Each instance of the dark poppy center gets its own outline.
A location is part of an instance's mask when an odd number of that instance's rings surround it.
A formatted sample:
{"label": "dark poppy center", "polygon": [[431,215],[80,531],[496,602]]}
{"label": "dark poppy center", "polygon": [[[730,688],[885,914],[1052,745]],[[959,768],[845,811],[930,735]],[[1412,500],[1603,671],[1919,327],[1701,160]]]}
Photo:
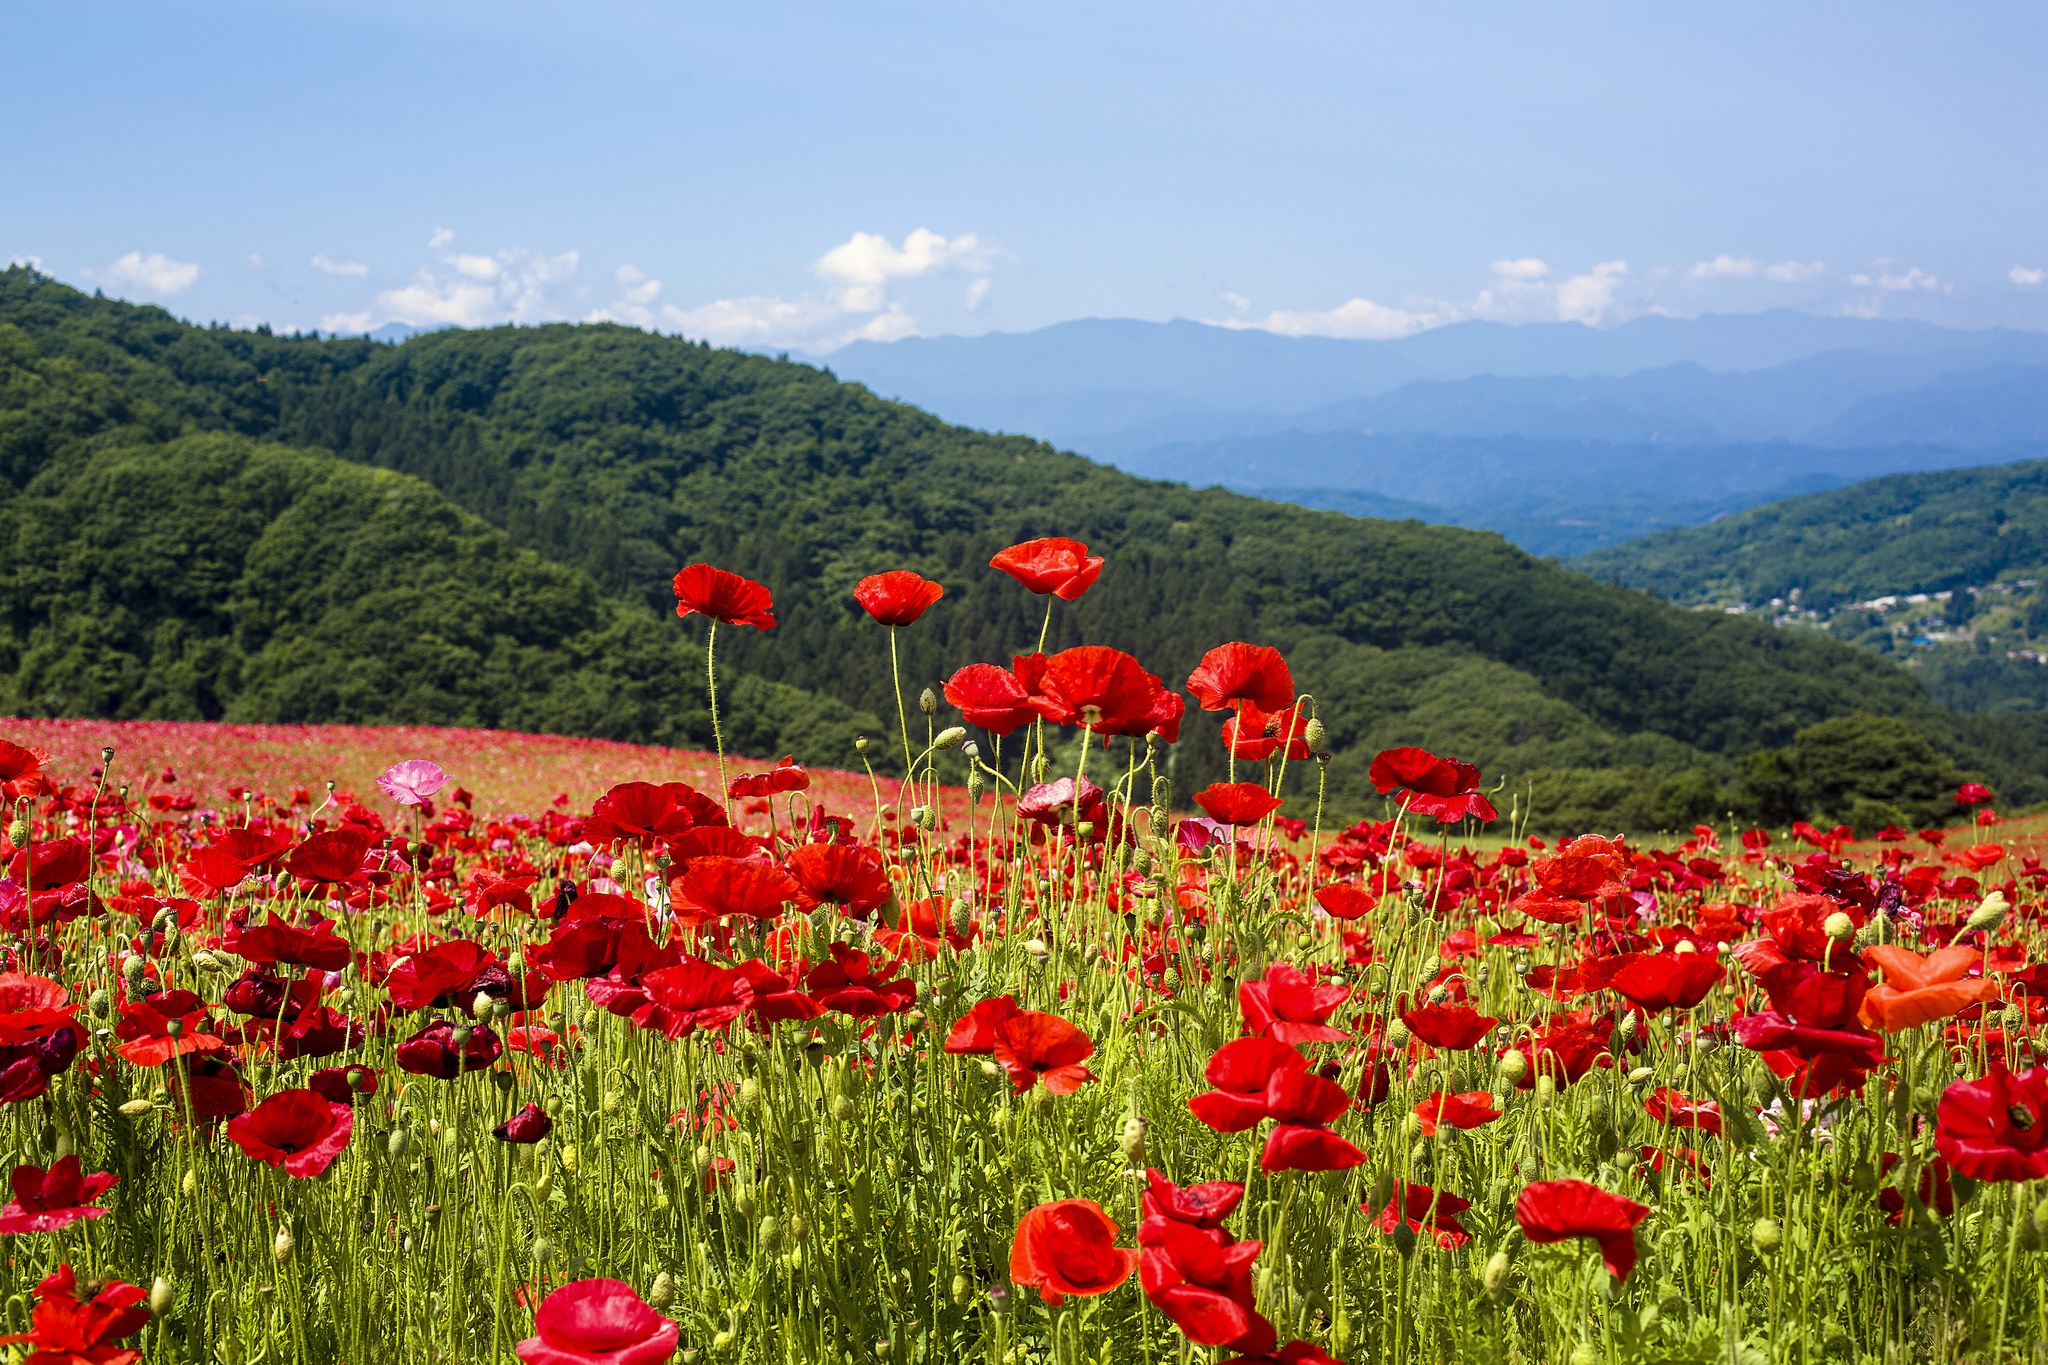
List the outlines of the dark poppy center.
{"label": "dark poppy center", "polygon": [[2008,1105],[2008,1117],[2014,1126],[2023,1131],[2029,1130],[2035,1125],[2036,1117],[2031,1111],[2018,1104]]}

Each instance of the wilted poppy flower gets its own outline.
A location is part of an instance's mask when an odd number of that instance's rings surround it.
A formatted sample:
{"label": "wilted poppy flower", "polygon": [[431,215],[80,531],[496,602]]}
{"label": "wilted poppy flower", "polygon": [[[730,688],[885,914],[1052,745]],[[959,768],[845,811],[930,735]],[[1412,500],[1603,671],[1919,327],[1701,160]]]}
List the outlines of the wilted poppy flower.
{"label": "wilted poppy flower", "polygon": [[959,709],[968,724],[981,727],[998,736],[1006,736],[1037,718],[1039,713],[1029,705],[1030,694],[1013,673],[994,664],[973,663],[955,672],[944,685],[944,694],[949,703]]}
{"label": "wilted poppy flower", "polygon": [[2048,1177],[2048,1066],[2037,1066],[2015,1075],[1994,1057],[1990,1072],[1980,1079],[1953,1082],[1945,1089],[1937,1107],[1936,1148],[1956,1172],[1972,1179],[1997,1182],[2024,1182]]}
{"label": "wilted poppy flower", "polygon": [[1634,955],[1608,978],[1607,985],[1646,1012],[1657,1013],[1667,1009],[1688,1010],[1698,1006],[1725,975],[1725,968],[1714,953],[1673,951],[1663,953]]}
{"label": "wilted poppy flower", "polygon": [[1495,1108],[1491,1091],[1474,1091],[1457,1093],[1435,1092],[1413,1107],[1424,1137],[1433,1136],[1441,1126],[1463,1131],[1473,1129],[1503,1117],[1501,1111]]}
{"label": "wilted poppy flower", "polygon": [[353,1128],[353,1112],[349,1105],[335,1103],[308,1088],[276,1091],[251,1110],[227,1121],[225,1132],[251,1158],[282,1169],[293,1177],[306,1178],[322,1174],[347,1145]]}
{"label": "wilted poppy flower", "polygon": [[[486,1069],[502,1055],[502,1043],[497,1034],[485,1024],[457,1026],[444,1020],[430,1023],[395,1048],[395,1058],[400,1068],[410,1073],[449,1080],[465,1072]],[[466,1040],[457,1042],[458,1031],[468,1034]]]}
{"label": "wilted poppy flower", "polygon": [[1053,537],[1019,543],[997,553],[990,561],[991,566],[1009,575],[1034,594],[1055,596],[1066,601],[1077,600],[1096,581],[1104,564],[1103,558],[1088,556],[1086,544],[1068,538]]}
{"label": "wilted poppy flower", "polygon": [[1874,945],[1862,955],[1885,972],[1885,981],[1868,989],[1858,1010],[1863,1022],[1888,1034],[1952,1016],[1973,1005],[1999,999],[1998,984],[1986,977],[1970,977],[1967,973],[1984,962],[1981,950],[1956,945],[1925,955],[1894,945]]}
{"label": "wilted poppy flower", "polygon": [[1236,826],[1254,825],[1284,804],[1263,786],[1254,782],[1214,783],[1194,794],[1194,800],[1211,818],[1221,823]]}
{"label": "wilted poppy flower", "polygon": [[493,1137],[511,1144],[536,1144],[551,1133],[554,1121],[537,1103],[529,1102],[518,1112],[492,1129]]}
{"label": "wilted poppy flower", "polygon": [[867,576],[854,589],[854,598],[879,624],[892,627],[903,627],[913,623],[944,594],[943,586],[906,569]]}
{"label": "wilted poppy flower", "polygon": [[703,614],[717,622],[735,626],[748,625],[764,630],[775,626],[770,593],[765,586],[734,573],[701,563],[687,566],[675,574],[672,589],[678,601],[677,615],[683,619],[693,614]]}
{"label": "wilted poppy flower", "polygon": [[[1410,1231],[1419,1235],[1427,1232],[1441,1248],[1452,1249],[1468,1243],[1472,1236],[1457,1220],[1457,1215],[1470,1208],[1469,1201],[1448,1192],[1410,1181],[1396,1181],[1393,1192],[1386,1205],[1378,1210],[1373,1224],[1383,1233],[1391,1235],[1404,1223]],[[1369,1206],[1360,1206],[1370,1216],[1376,1211]]]}
{"label": "wilted poppy flower", "polygon": [[1644,1102],[1645,1112],[1658,1122],[1673,1126],[1690,1127],[1718,1137],[1723,1131],[1723,1117],[1719,1104],[1710,1100],[1696,1100],[1670,1087],[1661,1085],[1653,1090]]}
{"label": "wilted poppy flower", "polygon": [[1073,1094],[1084,1083],[1096,1079],[1083,1063],[1095,1050],[1086,1033],[1070,1022],[1050,1013],[1021,1010],[994,1023],[991,1056],[1007,1070],[1016,1093],[1021,1094],[1040,1084],[1053,1095]]}
{"label": "wilted poppy flower", "polygon": [[423,759],[408,759],[393,765],[376,779],[378,787],[394,801],[403,806],[421,806],[445,786],[449,776],[438,765]]}
{"label": "wilted poppy flower", "polygon": [[1018,1226],[1011,1251],[1010,1278],[1015,1285],[1036,1287],[1047,1304],[1057,1307],[1069,1296],[1084,1297],[1110,1292],[1127,1280],[1138,1260],[1138,1251],[1115,1246],[1118,1226],[1092,1199],[1066,1199],[1039,1205],[1025,1213]]}
{"label": "wilted poppy flower", "polygon": [[1251,1034],[1268,1036],[1289,1044],[1342,1041],[1351,1035],[1328,1025],[1327,1019],[1351,994],[1349,987],[1316,985],[1315,979],[1290,964],[1278,962],[1271,964],[1262,978],[1239,983],[1239,1002],[1246,1029]]}
{"label": "wilted poppy flower", "polygon": [[1204,710],[1215,711],[1248,704],[1263,713],[1278,713],[1291,707],[1295,699],[1294,681],[1283,656],[1273,647],[1233,641],[1207,651],[1187,681],[1187,688]]}
{"label": "wilted poppy flower", "polygon": [[141,1330],[151,1317],[148,1308],[141,1306],[148,1295],[141,1287],[118,1281],[106,1281],[88,1298],[81,1298],[73,1268],[66,1262],[35,1287],[39,1301],[31,1314],[31,1330],[28,1334],[0,1337],[0,1343],[24,1342],[36,1348],[28,1359],[38,1365],[133,1365],[143,1354],[138,1350],[124,1350],[113,1344]]}
{"label": "wilted poppy flower", "polygon": [[1202,1346],[1244,1343],[1251,1349],[1270,1344],[1274,1337],[1271,1324],[1256,1312],[1252,1267],[1263,1246],[1259,1241],[1228,1242],[1180,1220],[1149,1220],[1141,1238],[1140,1281],[1149,1303],[1170,1318],[1191,1343]]}
{"label": "wilted poppy flower", "polygon": [[1375,757],[1367,775],[1382,796],[1399,789],[1409,793],[1404,799],[1407,809],[1418,814],[1433,816],[1441,823],[1451,823],[1471,816],[1489,822],[1498,816],[1487,797],[1477,789],[1481,776],[1478,768],[1454,758],[1441,758],[1423,749],[1410,746],[1383,751]]}
{"label": "wilted poppy flower", "polygon": [[677,1352],[680,1326],[644,1302],[628,1284],[614,1279],[596,1278],[566,1283],[549,1294],[535,1313],[535,1336],[519,1342],[514,1351],[524,1365],[661,1365]]}
{"label": "wilted poppy flower", "polygon": [[708,917],[731,915],[757,919],[773,919],[802,892],[798,882],[775,864],[722,857],[705,857],[694,860],[685,874],[670,885],[680,902]]}
{"label": "wilted poppy flower", "polygon": [[368,834],[358,829],[344,827],[312,834],[286,857],[285,867],[294,877],[303,881],[331,883],[348,881],[360,872],[372,841]]}
{"label": "wilted poppy flower", "polygon": [[1593,1239],[1599,1244],[1606,1269],[1619,1280],[1626,1280],[1638,1257],[1634,1228],[1651,1212],[1647,1206],[1611,1193],[1583,1180],[1567,1179],[1531,1183],[1523,1189],[1513,1209],[1518,1223],[1531,1242],[1546,1244],[1582,1237]]}
{"label": "wilted poppy flower", "polygon": [[46,1169],[26,1164],[15,1167],[9,1179],[15,1198],[0,1210],[0,1235],[55,1231],[77,1221],[99,1218],[109,1212],[94,1202],[119,1181],[118,1175],[104,1172],[82,1175],[78,1156],[66,1154]]}
{"label": "wilted poppy flower", "polygon": [[1453,1004],[1425,1004],[1403,1012],[1401,1018],[1415,1038],[1433,1047],[1453,1051],[1465,1051],[1477,1045],[1500,1022],[1498,1018],[1482,1015],[1470,1006]]}

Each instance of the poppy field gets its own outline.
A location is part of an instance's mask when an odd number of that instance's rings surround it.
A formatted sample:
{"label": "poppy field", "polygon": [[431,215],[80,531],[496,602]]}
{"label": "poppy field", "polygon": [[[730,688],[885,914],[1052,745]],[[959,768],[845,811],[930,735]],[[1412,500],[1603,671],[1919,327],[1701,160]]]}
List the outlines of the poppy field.
{"label": "poppy field", "polygon": [[[10,863],[0,884],[0,1122],[13,1196],[1,1211],[0,1332],[16,1358],[47,1365],[139,1362],[845,1362],[1618,1365],[2048,1361],[2048,1069],[2036,1057],[2048,1013],[2038,821],[1995,814],[1995,793],[1966,782],[1941,828],[1698,828],[1673,837],[1535,839],[1474,766],[1411,746],[1372,759],[1375,813],[1325,809],[1325,725],[1273,647],[1222,641],[1176,686],[1108,643],[1048,652],[1023,639],[1009,662],[964,661],[939,689],[902,686],[893,732],[861,741],[869,771],[481,733],[7,722],[0,760]],[[767,588],[706,564],[675,576],[681,630],[775,629]],[[993,563],[1051,614],[1107,581],[1084,545],[1056,538],[1006,549]],[[944,586],[897,570],[865,578],[854,594],[878,631],[916,630]],[[1232,779],[1176,792],[1166,758],[1186,727],[1219,724]]]}

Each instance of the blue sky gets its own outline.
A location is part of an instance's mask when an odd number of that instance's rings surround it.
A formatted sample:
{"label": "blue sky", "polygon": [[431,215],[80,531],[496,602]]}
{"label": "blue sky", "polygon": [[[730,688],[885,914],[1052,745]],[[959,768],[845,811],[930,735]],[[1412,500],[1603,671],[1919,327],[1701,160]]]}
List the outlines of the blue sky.
{"label": "blue sky", "polygon": [[734,344],[826,351],[850,338],[1033,327],[1080,316],[1187,317],[1327,335],[1397,335],[1463,317],[1588,320],[1774,306],[1925,318],[1953,325],[2048,327],[2047,6],[2015,4],[1491,4],[815,3],[146,2],[11,6],[0,114],[10,145],[0,204],[0,258],[30,258],[61,279],[208,320],[338,329],[606,316]]}

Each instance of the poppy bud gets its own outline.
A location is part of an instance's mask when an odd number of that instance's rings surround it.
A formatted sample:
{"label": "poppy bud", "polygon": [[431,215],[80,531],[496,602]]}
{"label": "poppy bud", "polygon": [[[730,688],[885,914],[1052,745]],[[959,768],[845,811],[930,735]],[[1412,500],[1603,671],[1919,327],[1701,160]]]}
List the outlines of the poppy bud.
{"label": "poppy bud", "polygon": [[1046,965],[1050,958],[1051,954],[1049,946],[1041,939],[1034,938],[1027,941],[1024,946],[1026,952],[1032,959],[1035,965],[1042,967]]}
{"label": "poppy bud", "polygon": [[281,1227],[274,1238],[272,1246],[273,1257],[281,1263],[290,1258],[295,1248],[295,1244],[289,1229]]}
{"label": "poppy bud", "polygon": [[1327,737],[1326,727],[1319,717],[1311,717],[1303,728],[1303,739],[1311,751],[1319,751],[1324,748]]}
{"label": "poppy bud", "polygon": [[1781,1226],[1776,1220],[1766,1217],[1760,1217],[1754,1223],[1751,1235],[1752,1244],[1759,1253],[1766,1255],[1774,1255],[1783,1243],[1783,1231]]}
{"label": "poppy bud", "polygon": [[1601,1365],[1602,1353],[1591,1341],[1581,1341],[1573,1349],[1567,1359],[1569,1365]]}
{"label": "poppy bud", "polygon": [[865,736],[856,737],[855,744],[856,752],[864,756],[868,752],[869,746],[869,742]]}
{"label": "poppy bud", "polygon": [[88,1008],[93,1017],[103,1020],[111,1019],[113,1012],[113,1002],[111,994],[103,987],[94,989],[88,1000]]}
{"label": "poppy bud", "polygon": [[2010,907],[2002,892],[1994,891],[1981,901],[1979,905],[1966,922],[1964,932],[1987,931],[1997,928],[2006,918]]}
{"label": "poppy bud", "polygon": [[1636,1086],[1644,1085],[1652,1079],[1655,1073],[1653,1067],[1644,1066],[1635,1068],[1629,1073],[1628,1080],[1631,1085]]}
{"label": "poppy bud", "polygon": [[1555,1079],[1548,1071],[1536,1077],[1533,1093],[1534,1103],[1541,1108],[1554,1098],[1556,1090]]}
{"label": "poppy bud", "polygon": [[1162,990],[1168,994],[1174,994],[1179,991],[1183,983],[1181,975],[1177,969],[1170,968],[1162,974],[1161,981]]}
{"label": "poppy bud", "polygon": [[1439,1005],[1449,998],[1449,989],[1445,986],[1440,984],[1431,987],[1427,994],[1426,999],[1429,1004]]}
{"label": "poppy bud", "polygon": [[918,700],[918,707],[921,713],[927,717],[935,716],[938,709],[938,699],[934,691],[927,687],[921,691]]}
{"label": "poppy bud", "polygon": [[1402,1048],[1407,1046],[1412,1036],[1411,1032],[1405,1021],[1397,1018],[1389,1022],[1386,1031],[1387,1042],[1391,1047]]}
{"label": "poppy bud", "polygon": [[174,1303],[175,1297],[174,1285],[162,1275],[154,1279],[148,1298],[149,1310],[153,1316],[160,1318],[168,1314]]}
{"label": "poppy bud", "polygon": [[479,992],[470,1003],[469,1012],[471,1016],[479,1022],[486,1022],[493,1016],[494,1000],[487,994]]}
{"label": "poppy bud", "polygon": [[123,958],[121,968],[123,980],[131,996],[141,994],[146,980],[146,962],[139,956],[131,954]]}
{"label": "poppy bud", "polygon": [[408,1148],[409,1140],[406,1130],[398,1129],[392,1132],[387,1141],[387,1152],[389,1156],[395,1159],[403,1156]]}
{"label": "poppy bud", "polygon": [[986,786],[985,780],[979,767],[970,768],[966,781],[966,786],[971,802],[977,802],[985,792]]}
{"label": "poppy bud", "polygon": [[190,1198],[196,1197],[199,1188],[195,1169],[188,1169],[181,1182],[180,1188],[185,1197]]}
{"label": "poppy bud", "polygon": [[1823,921],[1823,931],[1827,937],[1839,943],[1850,939],[1854,934],[1856,926],[1849,915],[1841,911],[1836,911],[1829,914]]}
{"label": "poppy bud", "polygon": [[1404,1258],[1413,1255],[1416,1244],[1416,1235],[1407,1221],[1403,1220],[1397,1223],[1392,1234],[1392,1241],[1396,1252]]}
{"label": "poppy bud", "polygon": [[923,808],[915,817],[915,823],[927,832],[934,832],[938,825],[938,810],[934,807]]}
{"label": "poppy bud", "polygon": [[954,726],[939,732],[932,742],[933,750],[946,751],[962,746],[968,732],[964,727]]}
{"label": "poppy bud", "polygon": [[15,816],[9,827],[8,834],[10,843],[18,849],[27,847],[31,837],[32,828],[28,813],[30,803],[24,798],[17,805]]}
{"label": "poppy bud", "polygon": [[1142,1168],[1146,1162],[1148,1122],[1142,1117],[1134,1116],[1124,1122],[1121,1138],[1121,1149],[1128,1164],[1133,1168]]}
{"label": "poppy bud", "polygon": [[532,1244],[530,1249],[533,1260],[537,1264],[544,1263],[552,1250],[550,1243],[544,1238],[536,1238]]}
{"label": "poppy bud", "polygon": [[950,1295],[956,1306],[965,1306],[972,1296],[972,1286],[967,1277],[961,1274],[956,1274],[952,1279],[950,1286]]}
{"label": "poppy bud", "polygon": [[1012,1305],[1012,1294],[1008,1285],[999,1284],[991,1287],[988,1293],[990,1313],[1000,1316],[1008,1312]]}
{"label": "poppy bud", "polygon": [[1429,957],[1424,959],[1419,969],[1418,978],[1423,981],[1432,981],[1440,974],[1442,965],[1440,957],[1433,954]]}
{"label": "poppy bud", "polygon": [[1049,761],[1042,752],[1030,758],[1027,766],[1033,785],[1043,783],[1049,771]]}
{"label": "poppy bud", "polygon": [[842,1094],[832,1102],[831,1111],[833,1118],[840,1122],[850,1121],[855,1115],[856,1110],[853,1101]]}

